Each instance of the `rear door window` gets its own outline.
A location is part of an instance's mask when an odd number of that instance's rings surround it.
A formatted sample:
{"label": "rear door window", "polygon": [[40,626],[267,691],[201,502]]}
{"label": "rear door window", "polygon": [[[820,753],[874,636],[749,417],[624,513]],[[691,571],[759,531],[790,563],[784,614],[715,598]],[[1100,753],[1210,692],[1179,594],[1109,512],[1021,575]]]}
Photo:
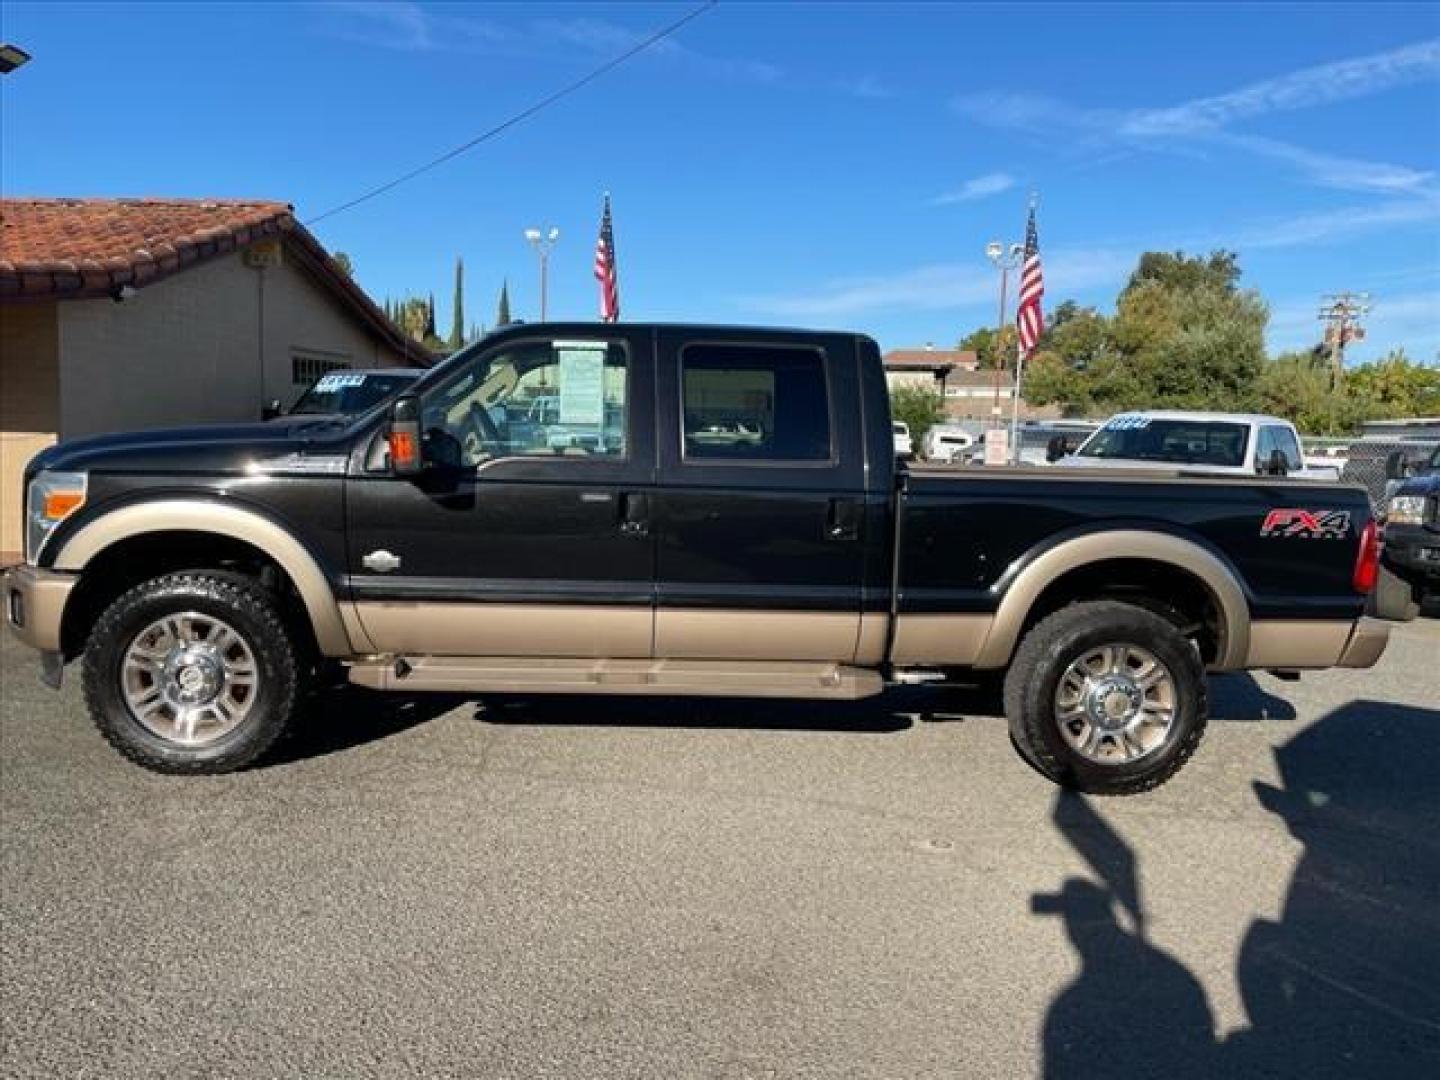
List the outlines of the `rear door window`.
{"label": "rear door window", "polygon": [[761,344],[697,344],[684,347],[681,356],[681,385],[683,428],[683,456],[686,461],[773,462],[830,462],[834,455],[824,353],[819,348],[772,346]]}

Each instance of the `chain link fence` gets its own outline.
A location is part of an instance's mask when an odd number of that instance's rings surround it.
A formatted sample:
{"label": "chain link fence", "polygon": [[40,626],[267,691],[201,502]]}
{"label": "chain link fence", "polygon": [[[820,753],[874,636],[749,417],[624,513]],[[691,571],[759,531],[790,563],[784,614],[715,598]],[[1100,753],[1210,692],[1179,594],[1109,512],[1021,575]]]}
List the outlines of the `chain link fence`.
{"label": "chain link fence", "polygon": [[1405,440],[1365,438],[1351,442],[1344,454],[1345,463],[1341,472],[1341,482],[1358,484],[1364,487],[1369,495],[1373,511],[1378,515],[1385,509],[1391,491],[1398,482],[1387,478],[1387,463],[1391,455],[1398,451],[1404,453],[1411,463],[1418,463],[1428,459],[1437,446],[1437,441],[1409,439]]}

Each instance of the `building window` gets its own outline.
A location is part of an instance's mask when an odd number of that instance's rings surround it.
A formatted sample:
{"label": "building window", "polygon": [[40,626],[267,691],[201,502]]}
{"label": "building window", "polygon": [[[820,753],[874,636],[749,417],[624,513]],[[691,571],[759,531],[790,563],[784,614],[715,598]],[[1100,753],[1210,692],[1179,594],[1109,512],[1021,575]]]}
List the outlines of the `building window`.
{"label": "building window", "polygon": [[308,388],[329,371],[350,369],[349,359],[341,355],[304,350],[294,350],[292,354],[292,382],[295,387]]}

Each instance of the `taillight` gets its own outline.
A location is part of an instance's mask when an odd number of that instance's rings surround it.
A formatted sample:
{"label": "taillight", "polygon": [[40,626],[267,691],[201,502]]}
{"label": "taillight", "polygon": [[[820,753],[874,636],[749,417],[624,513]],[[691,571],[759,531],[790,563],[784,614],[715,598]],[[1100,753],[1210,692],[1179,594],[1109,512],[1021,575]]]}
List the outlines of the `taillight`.
{"label": "taillight", "polygon": [[1354,590],[1362,594],[1367,594],[1373,590],[1377,581],[1380,562],[1380,553],[1379,532],[1374,520],[1368,522],[1362,532],[1352,578]]}

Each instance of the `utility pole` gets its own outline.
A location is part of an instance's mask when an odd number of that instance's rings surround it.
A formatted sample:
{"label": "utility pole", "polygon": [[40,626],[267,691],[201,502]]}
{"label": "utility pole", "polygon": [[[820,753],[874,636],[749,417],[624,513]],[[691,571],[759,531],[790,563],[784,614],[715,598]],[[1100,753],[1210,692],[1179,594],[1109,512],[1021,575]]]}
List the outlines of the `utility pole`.
{"label": "utility pole", "polygon": [[1359,320],[1371,310],[1370,294],[1347,292],[1323,295],[1318,318],[1326,325],[1323,341],[1328,350],[1331,363],[1331,390],[1339,387],[1343,371],[1345,347],[1352,341],[1364,341],[1365,331]]}

